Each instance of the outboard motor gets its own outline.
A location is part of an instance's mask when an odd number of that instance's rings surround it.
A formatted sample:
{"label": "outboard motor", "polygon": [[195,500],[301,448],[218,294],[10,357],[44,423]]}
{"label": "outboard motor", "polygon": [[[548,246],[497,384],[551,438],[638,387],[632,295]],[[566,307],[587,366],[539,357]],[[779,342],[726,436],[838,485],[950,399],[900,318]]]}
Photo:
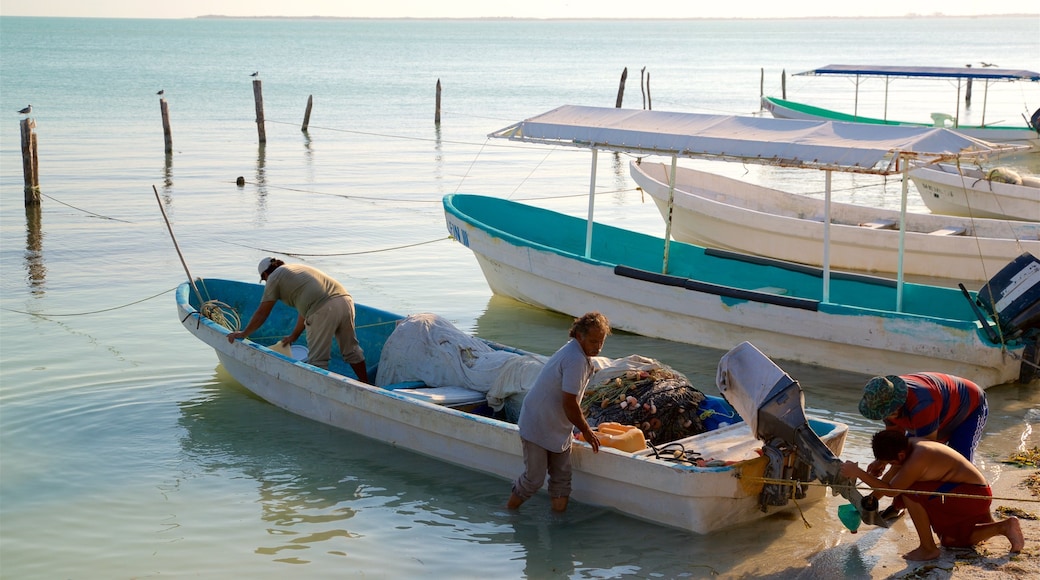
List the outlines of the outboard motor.
{"label": "outboard motor", "polygon": [[[841,461],[812,430],[804,413],[804,395],[798,383],[749,342],[743,342],[723,356],[718,366],[717,385],[722,395],[749,424],[754,435],[763,442],[763,455],[770,459],[765,478],[810,481],[816,479],[832,487],[832,493],[842,495],[856,507],[863,522],[887,527],[887,523],[877,514],[877,502],[860,494],[853,481],[840,475]],[[764,512],[768,505],[785,505],[791,497],[798,499],[805,496],[804,490],[796,489],[793,494],[788,484],[766,484],[759,499]]]}
{"label": "outboard motor", "polygon": [[[1040,349],[1036,348],[1040,340],[1040,260],[1027,251],[1005,266],[979,290],[975,299],[960,285],[963,293],[968,297],[975,312],[992,342],[999,344],[1017,340],[1025,343],[1024,361],[1020,371],[1019,382],[1026,383],[1037,377],[1040,360]],[[990,321],[996,322],[997,329],[992,328]]]}

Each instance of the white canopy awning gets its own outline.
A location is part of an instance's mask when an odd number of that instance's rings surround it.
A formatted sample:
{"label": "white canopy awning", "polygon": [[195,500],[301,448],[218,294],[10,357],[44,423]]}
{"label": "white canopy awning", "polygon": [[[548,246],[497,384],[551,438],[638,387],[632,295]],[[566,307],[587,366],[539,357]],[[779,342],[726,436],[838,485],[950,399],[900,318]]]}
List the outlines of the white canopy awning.
{"label": "white canopy awning", "polygon": [[949,129],[781,119],[761,117],[714,115],[566,105],[491,133],[491,137],[527,142],[634,153],[724,160],[780,166],[887,175],[901,170],[897,162],[898,157],[929,163],[958,158],[970,160],[1001,152],[1015,151],[1026,147],[993,144],[965,136]]}

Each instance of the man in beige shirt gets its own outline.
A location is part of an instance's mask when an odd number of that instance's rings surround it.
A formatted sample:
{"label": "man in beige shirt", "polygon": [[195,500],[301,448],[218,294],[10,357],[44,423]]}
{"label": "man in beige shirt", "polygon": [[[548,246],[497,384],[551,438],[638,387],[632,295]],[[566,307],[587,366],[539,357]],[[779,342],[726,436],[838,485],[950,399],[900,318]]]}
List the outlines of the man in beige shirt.
{"label": "man in beige shirt", "polygon": [[306,327],[309,353],[306,362],[328,370],[333,336],[337,339],[343,360],[348,363],[362,382],[368,382],[364,353],[357,339],[354,322],[355,310],[352,297],[340,283],[316,268],[300,264],[286,264],[280,260],[268,257],[260,261],[258,269],[262,281],[267,282],[260,304],[244,330],[228,334],[228,342],[247,337],[263,325],[278,299],[297,310],[298,318],[294,329],[290,335],[281,340],[283,345],[288,346],[298,339]]}

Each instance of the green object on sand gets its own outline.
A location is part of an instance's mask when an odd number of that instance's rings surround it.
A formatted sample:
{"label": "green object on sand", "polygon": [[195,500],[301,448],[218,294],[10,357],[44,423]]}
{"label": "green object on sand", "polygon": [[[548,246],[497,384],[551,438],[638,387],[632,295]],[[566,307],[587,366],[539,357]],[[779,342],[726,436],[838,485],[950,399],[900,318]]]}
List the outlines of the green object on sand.
{"label": "green object on sand", "polygon": [[861,522],[860,514],[855,505],[851,503],[839,506],[838,511],[839,518],[845,527],[853,533],[856,533]]}

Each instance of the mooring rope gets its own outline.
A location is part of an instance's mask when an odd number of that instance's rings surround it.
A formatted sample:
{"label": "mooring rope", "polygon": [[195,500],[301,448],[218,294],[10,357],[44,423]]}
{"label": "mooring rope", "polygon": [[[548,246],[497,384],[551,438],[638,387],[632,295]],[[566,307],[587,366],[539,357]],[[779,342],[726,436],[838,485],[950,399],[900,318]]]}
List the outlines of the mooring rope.
{"label": "mooring rope", "polygon": [[752,481],[780,485],[799,486],[804,485],[808,486],[829,487],[837,489],[855,489],[859,491],[876,491],[891,492],[897,494],[914,494],[931,495],[947,497],[957,497],[971,499],[985,499],[1017,502],[1040,503],[1040,499],[1002,497],[992,496],[983,496],[950,492],[925,491],[890,488],[860,488],[854,485],[850,486],[843,486],[827,484],[820,482],[803,482],[795,480],[751,476],[743,478]]}
{"label": "mooring rope", "polygon": [[147,301],[176,290],[177,286],[160,292],[154,295],[122,305],[93,311],[73,313],[48,313],[30,312],[7,308],[3,308],[3,310],[43,318],[74,316],[82,316],[108,312],[128,307]]}

